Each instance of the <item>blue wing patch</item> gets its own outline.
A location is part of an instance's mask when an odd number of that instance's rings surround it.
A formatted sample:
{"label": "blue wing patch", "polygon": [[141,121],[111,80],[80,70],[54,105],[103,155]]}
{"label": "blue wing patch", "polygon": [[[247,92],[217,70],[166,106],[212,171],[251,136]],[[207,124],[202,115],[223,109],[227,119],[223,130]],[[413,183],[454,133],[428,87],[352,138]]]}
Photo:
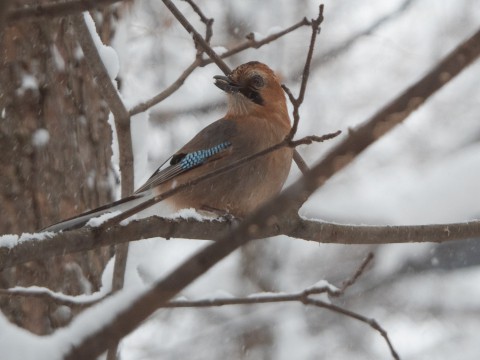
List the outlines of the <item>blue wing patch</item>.
{"label": "blue wing patch", "polygon": [[184,170],[188,170],[192,168],[200,165],[204,163],[207,159],[220,152],[228,148],[231,144],[228,140],[222,143],[208,149],[204,150],[200,150],[190,153],[186,154],[183,158],[179,163],[183,171]]}
{"label": "blue wing patch", "polygon": [[172,157],[171,165],[164,169],[159,168],[149,179],[146,183],[134,192],[139,193],[145,191],[161,184],[173,178],[182,173],[205,163],[208,159],[233,145],[229,141],[225,141],[208,149],[204,149],[185,154],[177,154]]}

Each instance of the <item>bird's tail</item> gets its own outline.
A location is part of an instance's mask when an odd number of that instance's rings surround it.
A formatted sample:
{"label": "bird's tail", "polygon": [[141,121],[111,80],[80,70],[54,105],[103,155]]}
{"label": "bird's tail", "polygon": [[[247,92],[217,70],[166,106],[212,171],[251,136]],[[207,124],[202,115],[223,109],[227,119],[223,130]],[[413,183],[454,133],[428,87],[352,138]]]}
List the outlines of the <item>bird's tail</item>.
{"label": "bird's tail", "polygon": [[136,194],[94,209],[83,213],[74,217],[70,218],[49,226],[40,231],[49,231],[54,232],[72,230],[80,228],[86,225],[90,219],[109,213],[120,211],[122,212],[131,208],[147,200],[152,196],[149,192],[145,192]]}

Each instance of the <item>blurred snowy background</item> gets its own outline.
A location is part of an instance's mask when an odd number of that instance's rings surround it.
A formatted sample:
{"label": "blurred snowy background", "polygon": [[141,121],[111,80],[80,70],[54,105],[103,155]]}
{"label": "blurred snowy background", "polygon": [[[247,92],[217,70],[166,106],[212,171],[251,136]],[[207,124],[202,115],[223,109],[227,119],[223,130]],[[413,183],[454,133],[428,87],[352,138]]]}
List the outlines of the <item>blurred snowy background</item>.
{"label": "blurred snowy background", "polygon": [[[193,300],[227,293],[238,296],[265,291],[299,291],[323,279],[337,286],[350,275],[369,251],[377,253],[373,267],[336,303],[375,319],[386,329],[402,359],[480,359],[478,336],[480,329],[480,244],[474,240],[439,245],[427,244],[387,245],[379,247],[323,245],[285,238],[275,238],[254,243],[226,259],[185,291],[183,295]],[[424,224],[463,221],[480,217],[480,65],[478,61],[445,87],[402,124],[369,149],[350,166],[332,179],[307,202],[300,212],[307,217],[342,223],[363,224]],[[301,110],[299,136],[345,130],[365,120],[430,69],[443,56],[479,28],[480,8],[477,0],[325,1],[325,20],[317,43],[307,95]],[[288,303],[283,304],[194,309],[161,310],[121,343],[122,359],[386,359],[391,357],[383,339],[367,326],[320,309]],[[172,83],[194,59],[195,51],[190,37],[158,0],[134,1],[129,13],[119,21],[114,44],[120,59],[121,90],[126,102],[131,106],[151,97]],[[225,96],[213,84],[212,76],[222,73],[214,64],[194,72],[179,91],[149,111],[149,120],[143,114],[134,119],[136,170],[136,184],[143,182],[151,171],[202,128],[224,114]],[[207,17],[215,18],[212,44],[219,53],[240,43],[250,31],[259,39],[299,21],[302,17],[315,18],[319,3],[311,0],[285,0],[243,1],[196,0]],[[154,239],[131,245],[126,286],[159,278],[203,244],[199,241]],[[252,59],[265,62],[280,74],[285,84],[297,92],[311,30],[306,27],[258,50],[249,50],[226,60],[231,68]],[[299,149],[309,164],[315,163],[338,140]],[[176,1],[177,6],[198,29],[205,29],[187,3]],[[299,171],[293,166],[289,182],[299,176]]]}

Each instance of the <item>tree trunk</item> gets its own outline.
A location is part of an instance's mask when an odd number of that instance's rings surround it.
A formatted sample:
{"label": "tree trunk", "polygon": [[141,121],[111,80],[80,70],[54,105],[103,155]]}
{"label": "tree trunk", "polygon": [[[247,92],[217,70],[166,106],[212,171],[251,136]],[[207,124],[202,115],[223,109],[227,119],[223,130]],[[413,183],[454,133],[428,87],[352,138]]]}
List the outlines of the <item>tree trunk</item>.
{"label": "tree trunk", "polygon": [[[107,121],[109,111],[90,73],[67,19],[32,20],[16,23],[4,28],[0,38],[0,151],[2,158],[0,165],[0,204],[1,212],[0,233],[19,233],[36,231],[52,223],[108,202],[112,200],[112,186],[116,177],[111,169],[111,128]],[[0,284],[2,288],[37,285],[70,294],[90,293],[98,289],[101,273],[111,254],[110,248],[39,261],[6,270],[0,274]],[[44,300],[1,297],[0,307],[11,321],[37,334],[48,334],[55,328],[69,322],[75,310],[56,306]],[[110,26],[109,20],[101,26]]]}

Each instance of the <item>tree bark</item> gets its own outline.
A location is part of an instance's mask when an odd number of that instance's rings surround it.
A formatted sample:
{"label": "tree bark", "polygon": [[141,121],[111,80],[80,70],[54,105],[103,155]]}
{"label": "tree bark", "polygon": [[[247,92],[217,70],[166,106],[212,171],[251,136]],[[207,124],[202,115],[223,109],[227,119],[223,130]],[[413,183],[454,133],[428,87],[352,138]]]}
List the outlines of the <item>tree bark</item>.
{"label": "tree bark", "polygon": [[[0,36],[0,151],[3,159],[0,163],[0,206],[1,210],[0,233],[32,232],[52,223],[106,203],[112,200],[112,186],[115,176],[111,168],[111,128],[107,121],[109,110],[102,98],[85,62],[81,51],[70,29],[67,18],[51,20],[32,20],[16,23],[4,28]],[[89,293],[99,288],[101,272],[110,256],[109,248],[33,262],[3,271],[0,275],[1,288],[36,285],[71,294]],[[37,334],[46,334],[69,321],[73,315],[70,309],[59,308],[42,300],[0,298],[0,307],[11,321]],[[110,27],[110,21],[105,21],[103,27]],[[109,38],[111,31],[104,29]]]}

